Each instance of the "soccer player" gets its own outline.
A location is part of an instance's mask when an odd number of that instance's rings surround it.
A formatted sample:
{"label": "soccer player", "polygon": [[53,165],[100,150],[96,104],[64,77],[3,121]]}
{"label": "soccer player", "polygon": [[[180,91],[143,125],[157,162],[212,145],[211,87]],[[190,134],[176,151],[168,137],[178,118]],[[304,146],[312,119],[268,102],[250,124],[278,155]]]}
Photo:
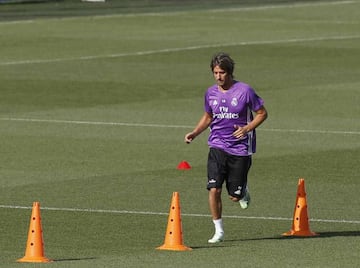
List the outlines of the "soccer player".
{"label": "soccer player", "polygon": [[235,64],[232,58],[227,54],[222,52],[215,55],[212,59],[210,65],[216,84],[208,88],[205,94],[204,103],[204,113],[193,130],[185,135],[185,142],[190,143],[205,130],[210,126],[210,133],[208,139],[209,151],[208,155],[207,170],[208,176],[207,187],[209,194],[208,198],[209,206],[215,228],[215,232],[212,238],[207,241],[210,243],[217,243],[224,240],[224,231],[222,217],[222,202],[221,195],[224,182],[230,199],[235,202],[239,202],[241,208],[246,209],[250,203],[250,196],[247,184],[247,177],[252,161],[252,155],[256,149],[256,139],[255,130],[267,117],[267,112],[265,108],[263,99],[258,96],[252,87],[245,83],[235,80],[233,74]]}

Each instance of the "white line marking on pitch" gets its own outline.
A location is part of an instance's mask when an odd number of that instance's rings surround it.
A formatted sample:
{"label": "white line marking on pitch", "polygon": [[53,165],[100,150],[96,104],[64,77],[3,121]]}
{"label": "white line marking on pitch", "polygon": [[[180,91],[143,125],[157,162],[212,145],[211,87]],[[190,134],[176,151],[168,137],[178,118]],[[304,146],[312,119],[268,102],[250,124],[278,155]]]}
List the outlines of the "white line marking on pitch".
{"label": "white line marking on pitch", "polygon": [[[189,129],[193,127],[188,125],[169,125],[161,124],[139,123],[113,122],[86,121],[70,120],[43,119],[28,118],[0,118],[0,121],[18,121],[22,122],[45,123],[53,123],[66,124],[91,125],[112,126],[116,126],[139,127],[143,127],[164,128],[184,128]],[[294,129],[273,129],[259,128],[258,130],[262,131],[275,132],[282,132],[305,133],[311,133],[328,134],[351,135],[360,135],[360,131],[346,131],[324,130],[316,130]]]}
{"label": "white line marking on pitch", "polygon": [[226,9],[228,8],[222,8],[210,10],[207,12],[215,12],[234,11],[247,11],[260,10],[279,9],[286,8],[290,9],[306,7],[320,6],[339,5],[350,4],[354,4],[357,2],[355,1],[335,1],[333,2],[312,3],[304,3],[284,4],[272,5],[268,5],[253,7],[237,7]]}
{"label": "white line marking on pitch", "polygon": [[210,48],[214,48],[230,46],[262,45],[271,44],[293,43],[304,42],[324,41],[333,40],[341,40],[356,39],[360,38],[360,35],[351,35],[349,36],[329,36],[306,38],[299,38],[279,40],[250,41],[227,43],[213,44],[183,47],[177,48],[167,48],[156,50],[140,51],[136,52],[122,53],[99,55],[82,56],[76,57],[64,58],[42,59],[23,60],[15,61],[10,61],[0,62],[0,66],[33,64],[52,63],[70,61],[78,61],[91,60],[111,58],[116,58],[132,56],[141,56],[148,55],[165,53],[186,51],[203,49]]}
{"label": "white line marking on pitch", "polygon": [[[127,214],[150,215],[168,215],[168,213],[159,212],[141,211],[116,210],[95,209],[73,208],[62,208],[46,207],[42,207],[41,210],[56,211],[79,212],[95,213],[116,214]],[[285,221],[289,221],[294,220],[291,218],[276,217],[254,216],[247,216],[229,215],[225,215],[224,218],[243,219],[266,220]],[[341,223],[356,224],[360,224],[360,221],[354,220],[346,220],[342,219],[338,220],[332,219],[309,219],[314,222],[335,223]],[[0,208],[11,209],[32,209],[32,207],[22,206],[0,205]],[[196,214],[182,213],[181,216],[196,217],[211,217],[211,215],[205,214]]]}

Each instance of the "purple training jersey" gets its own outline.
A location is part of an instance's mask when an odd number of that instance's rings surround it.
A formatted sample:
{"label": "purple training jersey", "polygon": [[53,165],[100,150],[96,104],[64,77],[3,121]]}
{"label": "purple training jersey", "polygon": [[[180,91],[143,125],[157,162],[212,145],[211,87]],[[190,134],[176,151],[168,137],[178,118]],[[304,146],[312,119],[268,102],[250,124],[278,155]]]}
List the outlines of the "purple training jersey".
{"label": "purple training jersey", "polygon": [[249,85],[241,82],[235,81],[232,87],[225,92],[220,91],[217,85],[210,86],[205,94],[205,99],[204,108],[206,112],[212,115],[213,119],[210,125],[210,133],[208,141],[208,146],[220,149],[232,155],[247,156],[255,153],[256,147],[256,139],[255,130],[248,133],[246,137],[239,139],[233,136],[233,132],[235,131],[234,125],[244,126],[253,120],[253,111],[256,111],[260,109],[264,103],[263,99],[261,99]]}

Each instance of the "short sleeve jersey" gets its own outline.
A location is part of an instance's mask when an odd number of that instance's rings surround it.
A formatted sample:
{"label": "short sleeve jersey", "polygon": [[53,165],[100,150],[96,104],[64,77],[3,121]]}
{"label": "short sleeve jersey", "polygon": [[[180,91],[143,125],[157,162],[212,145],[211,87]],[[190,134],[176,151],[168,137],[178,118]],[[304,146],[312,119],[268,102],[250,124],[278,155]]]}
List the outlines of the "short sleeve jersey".
{"label": "short sleeve jersey", "polygon": [[212,115],[212,121],[210,125],[210,134],[208,140],[208,145],[211,147],[220,149],[232,155],[245,156],[252,155],[256,150],[256,135],[255,130],[248,133],[246,137],[239,139],[233,136],[233,132],[235,131],[235,125],[244,126],[253,120],[253,111],[257,111],[263,106],[264,102],[247,83],[236,81],[231,88],[224,92],[220,91],[217,85],[214,85],[208,88],[205,94],[204,104],[204,108],[206,112]]}

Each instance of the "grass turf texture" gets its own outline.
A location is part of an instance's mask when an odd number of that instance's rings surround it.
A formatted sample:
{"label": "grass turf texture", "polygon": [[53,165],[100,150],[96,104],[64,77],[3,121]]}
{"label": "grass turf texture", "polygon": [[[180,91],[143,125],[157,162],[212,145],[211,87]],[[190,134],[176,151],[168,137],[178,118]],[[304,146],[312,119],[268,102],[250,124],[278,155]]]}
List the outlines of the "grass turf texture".
{"label": "grass turf texture", "polygon": [[[126,12],[109,8],[115,1],[98,4],[61,1],[54,3],[15,5],[0,5],[0,15],[9,14],[0,25],[2,48],[0,52],[0,151],[0,207],[1,218],[0,267],[39,266],[35,264],[19,264],[14,262],[24,255],[31,210],[10,208],[14,206],[31,207],[33,201],[41,202],[46,257],[57,260],[50,267],[239,267],[355,267],[360,261],[358,256],[360,228],[358,193],[360,116],[359,99],[359,2],[305,2],[295,5],[278,1],[258,1],[254,4],[229,2],[220,9],[214,9],[214,1],[203,1],[203,10],[195,9],[192,2],[166,2],[160,10],[155,7],[161,2],[135,1],[143,8],[132,10],[133,2],[121,2]],[[265,100],[271,117],[258,129],[258,149],[250,175],[252,202],[250,210],[242,211],[224,196],[226,241],[218,245],[208,245],[207,240],[212,234],[213,228],[208,210],[205,186],[207,145],[205,133],[190,145],[183,144],[183,136],[197,121],[202,112],[202,95],[212,80],[208,67],[211,55],[220,50],[228,51],[237,62],[235,74],[238,79],[249,82]],[[185,245],[193,248],[192,252],[171,252],[155,250],[164,240],[171,195],[174,190],[180,193]],[[305,178],[311,230],[321,234],[315,238],[285,238],[280,235],[291,227],[298,177]],[[192,165],[193,169],[183,172],[176,169],[177,164],[185,159]],[[150,16],[139,12],[157,13]],[[36,10],[51,17],[36,14]],[[134,15],[121,15],[129,11]],[[110,16],[91,17],[97,14]]]}

